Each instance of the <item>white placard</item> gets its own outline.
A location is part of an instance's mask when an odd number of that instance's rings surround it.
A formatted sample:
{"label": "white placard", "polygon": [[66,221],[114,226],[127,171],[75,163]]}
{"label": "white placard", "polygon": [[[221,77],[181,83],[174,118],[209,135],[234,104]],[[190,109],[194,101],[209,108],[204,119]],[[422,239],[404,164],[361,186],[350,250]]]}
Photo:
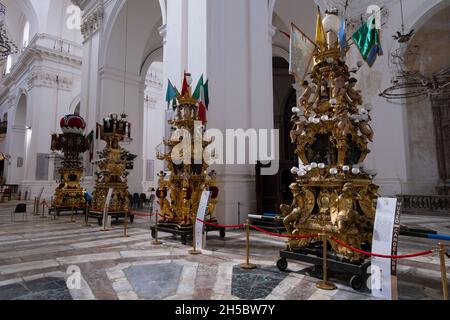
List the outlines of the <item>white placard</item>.
{"label": "white placard", "polygon": [[[372,252],[385,255],[397,255],[398,240],[400,224],[401,201],[395,198],[378,198],[372,245]],[[393,259],[377,257],[371,257],[370,280],[372,295],[379,298],[394,300],[398,300],[397,281],[397,259]]]}
{"label": "white placard", "polygon": [[196,248],[199,249],[203,248],[204,241],[203,240],[203,228],[204,224],[201,222],[197,220],[198,219],[202,220],[204,221],[206,213],[207,207],[211,192],[209,191],[203,191],[200,201],[197,213],[197,216],[195,227],[196,228],[195,232],[196,240]]}
{"label": "white placard", "polygon": [[110,188],[108,191],[108,192],[105,203],[103,213],[103,227],[106,228],[108,227],[108,218],[107,220],[108,214],[108,207],[110,203],[112,197],[113,189],[114,188]]}

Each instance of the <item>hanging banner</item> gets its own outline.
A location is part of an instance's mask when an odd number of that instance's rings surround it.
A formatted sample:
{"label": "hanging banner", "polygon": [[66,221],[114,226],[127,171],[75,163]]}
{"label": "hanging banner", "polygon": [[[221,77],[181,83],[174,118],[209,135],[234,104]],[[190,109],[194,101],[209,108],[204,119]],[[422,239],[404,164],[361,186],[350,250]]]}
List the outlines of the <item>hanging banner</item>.
{"label": "hanging banner", "polygon": [[108,193],[105,202],[103,213],[103,228],[107,228],[108,226],[108,213],[109,209],[108,207],[110,203],[112,197],[113,189],[114,188],[110,188],[108,191]]}
{"label": "hanging banner", "polygon": [[[197,213],[197,219],[203,220],[204,221],[211,192],[209,191],[203,191],[200,201]],[[204,224],[196,219],[195,229],[196,228],[195,232],[196,242],[196,248],[199,249],[203,248],[203,228]]]}
{"label": "hanging banner", "polygon": [[301,84],[304,80],[311,69],[312,65],[314,52],[316,48],[316,44],[305,35],[299,28],[292,24],[291,27],[290,50],[290,56],[289,60],[290,68],[290,74],[295,75],[297,81]]}
{"label": "hanging banner", "polygon": [[[401,201],[395,198],[379,198],[377,202],[377,208],[375,220],[372,247],[372,252],[387,255],[397,255],[398,242],[400,227]],[[394,300],[398,300],[397,279],[397,259],[392,259],[377,257],[372,257],[370,272],[371,273],[369,285],[372,291],[372,295],[379,298]]]}

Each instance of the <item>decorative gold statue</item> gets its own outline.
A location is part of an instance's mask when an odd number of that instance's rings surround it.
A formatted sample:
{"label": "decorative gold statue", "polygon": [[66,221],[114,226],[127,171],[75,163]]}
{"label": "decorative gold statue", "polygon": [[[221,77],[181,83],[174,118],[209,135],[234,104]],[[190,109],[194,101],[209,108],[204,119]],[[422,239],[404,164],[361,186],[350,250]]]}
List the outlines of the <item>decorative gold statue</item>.
{"label": "decorative gold statue", "polygon": [[[128,115],[122,114],[120,117],[116,114],[111,114],[103,120],[103,125],[99,125],[100,135],[101,140],[106,142],[105,148],[99,152],[99,159],[96,163],[100,170],[96,174],[97,178],[92,201],[92,211],[101,213],[107,204],[109,213],[126,213],[129,209],[129,197],[127,181],[128,171],[133,168],[133,161],[136,157],[121,147],[119,143],[126,141],[132,141],[131,136],[131,124],[126,119]],[[110,188],[112,188],[113,192],[110,203],[106,204],[107,195]]]}
{"label": "decorative gold statue", "polygon": [[80,155],[89,149],[89,144],[83,133],[86,127],[84,119],[77,115],[67,115],[61,119],[60,125],[63,134],[52,134],[51,151],[62,151],[64,155],[61,168],[59,170],[60,178],[59,185],[55,191],[53,203],[55,210],[63,209],[82,208],[85,206],[85,202],[84,191],[80,184],[80,181],[83,174],[83,167],[80,160]]}
{"label": "decorative gold statue", "polygon": [[[314,52],[314,66],[310,75],[311,81],[318,85],[318,93],[312,105],[309,105],[310,94],[308,90],[307,82],[303,83],[306,91],[297,104],[301,110],[292,117],[294,127],[291,133],[291,141],[296,144],[296,153],[299,158],[300,167],[291,169],[296,181],[290,186],[295,200],[291,205],[284,205],[280,208],[284,217],[284,223],[289,234],[294,235],[325,233],[357,248],[371,243],[375,216],[378,187],[372,183],[372,177],[363,169],[363,163],[369,151],[367,143],[373,139],[373,132],[369,124],[370,118],[369,111],[363,108],[361,93],[354,88],[358,80],[350,77],[349,69],[342,57],[338,43],[330,40],[329,45],[319,45]],[[360,262],[365,258],[330,240],[330,245],[343,259],[353,262]],[[290,239],[287,246],[291,250],[299,249],[321,239]],[[297,114],[303,112],[307,121],[300,123]],[[336,39],[335,35],[328,39]]]}
{"label": "decorative gold statue", "polygon": [[[160,171],[159,176],[157,195],[163,219],[157,225],[178,230],[187,230],[192,228],[193,220],[196,216],[203,191],[211,191],[211,193],[206,212],[206,221],[216,223],[214,212],[217,201],[219,190],[216,185],[216,171],[207,172],[209,166],[203,158],[203,150],[212,142],[204,138],[206,119],[203,77],[193,95],[190,84],[189,74],[186,73],[181,94],[173,87],[169,87],[175,94],[173,100],[178,103],[174,105],[175,117],[169,121],[172,131],[169,139],[164,141],[157,149],[157,159],[165,161],[169,174]],[[201,146],[201,152],[197,151],[196,146]]]}

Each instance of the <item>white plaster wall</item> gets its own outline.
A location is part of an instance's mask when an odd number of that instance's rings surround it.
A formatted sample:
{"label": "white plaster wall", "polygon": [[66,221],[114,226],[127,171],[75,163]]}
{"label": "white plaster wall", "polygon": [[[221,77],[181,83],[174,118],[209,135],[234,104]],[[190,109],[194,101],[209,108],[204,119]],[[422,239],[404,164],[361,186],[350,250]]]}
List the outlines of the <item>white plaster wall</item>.
{"label": "white plaster wall", "polygon": [[[6,139],[0,143],[1,149],[12,156],[11,163],[6,166],[7,183],[21,185],[22,191],[28,190],[32,196],[36,195],[41,186],[45,186],[44,196],[48,198],[53,192],[55,184],[53,177],[53,160],[49,160],[49,175],[47,181],[36,181],[36,153],[50,153],[50,133],[59,132],[59,121],[62,116],[70,112],[70,107],[80,94],[81,86],[81,66],[76,61],[80,59],[81,53],[81,35],[80,30],[69,30],[66,25],[67,14],[65,9],[71,4],[70,0],[55,1],[45,0],[21,0],[13,1],[7,0],[3,2],[7,7],[7,27],[11,32],[12,40],[19,45],[21,51],[14,55],[11,73],[3,78],[0,83],[0,113],[8,112],[8,133]],[[14,123],[18,103],[22,93],[26,94],[26,121],[18,127]],[[26,21],[30,21],[30,43],[28,48],[22,48],[23,36],[23,27]],[[61,86],[58,93],[56,87],[56,74],[61,79],[65,78],[71,83],[70,87]],[[48,74],[49,78],[45,81],[30,81],[33,74]],[[35,47],[54,55],[41,54],[36,55],[31,51],[30,47]],[[17,168],[17,156],[24,156],[24,165],[23,169]],[[61,40],[64,45],[61,50]],[[25,125],[31,128],[25,130]]]}
{"label": "white plaster wall", "polygon": [[[373,105],[372,116],[373,120],[372,125],[375,132],[374,143],[369,146],[372,152],[366,161],[366,166],[379,172],[375,181],[382,187],[381,191],[383,195],[395,195],[409,192],[409,186],[414,183],[414,176],[409,169],[411,160],[410,141],[411,128],[408,127],[408,109],[403,100],[392,103],[378,96],[379,91],[391,86],[391,81],[394,69],[389,61],[389,53],[396,45],[392,37],[395,33],[401,29],[400,7],[398,3],[391,3],[389,7],[389,17],[386,24],[382,30],[382,43],[385,54],[377,59],[375,65],[371,68],[365,64],[356,76],[359,80],[358,86],[362,91],[364,102]],[[408,32],[411,27],[416,28],[426,21],[425,17],[442,5],[444,1],[436,0],[425,1],[411,0],[404,6],[405,28]],[[357,48],[353,45],[348,58],[350,66],[354,67],[361,58]]]}
{"label": "white plaster wall", "polygon": [[166,120],[165,115],[167,107],[167,104],[164,100],[162,88],[163,75],[162,62],[156,62],[150,66],[146,81],[145,96],[148,97],[148,102],[144,102],[144,139],[143,143],[144,147],[144,177],[147,178],[147,170],[146,161],[150,160],[154,161],[154,172],[150,180],[144,179],[144,191],[148,192],[148,189],[157,187],[157,174],[164,169],[164,163],[156,159],[156,155],[155,148],[160,144],[165,137]]}

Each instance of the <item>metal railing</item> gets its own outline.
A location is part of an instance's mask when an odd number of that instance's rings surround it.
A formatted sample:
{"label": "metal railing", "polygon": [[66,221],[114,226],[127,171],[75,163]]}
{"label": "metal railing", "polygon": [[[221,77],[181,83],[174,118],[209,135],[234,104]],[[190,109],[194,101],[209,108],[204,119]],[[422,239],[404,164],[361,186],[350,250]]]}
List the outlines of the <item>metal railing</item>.
{"label": "metal railing", "polygon": [[450,196],[440,195],[401,195],[397,197],[402,199],[403,212],[408,213],[450,213]]}

